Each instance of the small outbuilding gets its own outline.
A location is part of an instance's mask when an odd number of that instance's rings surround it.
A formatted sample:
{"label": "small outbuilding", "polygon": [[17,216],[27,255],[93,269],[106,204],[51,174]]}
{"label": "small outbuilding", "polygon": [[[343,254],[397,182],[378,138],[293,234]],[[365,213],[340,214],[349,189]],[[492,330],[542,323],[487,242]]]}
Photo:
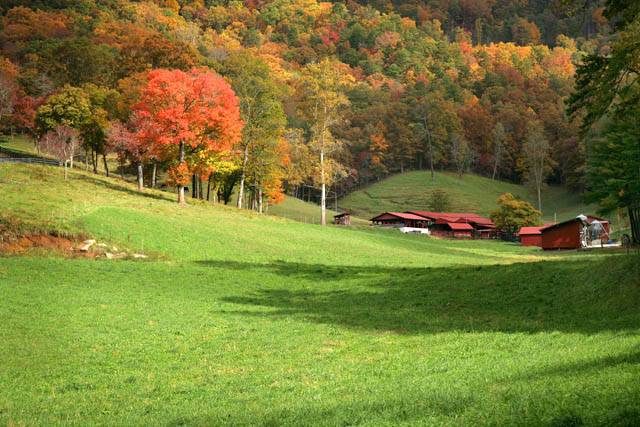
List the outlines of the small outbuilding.
{"label": "small outbuilding", "polygon": [[342,213],[335,215],[334,216],[334,224],[337,225],[350,225],[350,213],[344,212],[346,213]]}
{"label": "small outbuilding", "polygon": [[545,227],[542,230],[541,246],[544,250],[561,249],[578,249],[586,246],[585,235],[588,225],[580,216],[572,219]]}
{"label": "small outbuilding", "polygon": [[522,246],[535,246],[542,247],[542,230],[545,226],[530,226],[528,227],[523,227],[519,230],[518,234]]}
{"label": "small outbuilding", "polygon": [[546,224],[542,226],[534,227],[522,227],[518,233],[522,246],[538,246],[546,250],[561,249],[577,249],[589,247],[594,242],[604,242],[608,241],[609,235],[609,222],[605,219],[593,216],[578,215],[578,216],[569,220],[554,224]]}

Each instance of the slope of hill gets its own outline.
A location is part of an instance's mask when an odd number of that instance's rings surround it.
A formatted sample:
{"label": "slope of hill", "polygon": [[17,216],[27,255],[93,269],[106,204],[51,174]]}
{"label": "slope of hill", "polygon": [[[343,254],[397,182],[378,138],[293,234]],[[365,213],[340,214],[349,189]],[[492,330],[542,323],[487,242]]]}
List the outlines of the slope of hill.
{"label": "slope of hill", "polygon": [[17,153],[23,153],[28,155],[32,155],[37,154],[33,141],[21,135],[17,135],[13,137],[7,136],[0,136],[0,147],[11,151]]}
{"label": "slope of hill", "polygon": [[[320,223],[320,209],[317,204],[311,203],[292,197],[286,196],[284,202],[269,207],[267,214],[280,217],[287,218],[305,223],[316,224]],[[26,137],[21,135],[17,135],[13,138],[7,137],[0,137],[0,148],[4,148],[16,153],[23,153],[30,156],[34,155],[45,156],[43,153],[38,154],[34,146],[33,141]],[[112,155],[109,159],[111,171],[114,172],[119,165]],[[326,212],[329,221],[336,212],[330,209]],[[127,175],[127,179],[132,183],[136,179],[135,175]],[[100,172],[103,173],[102,163],[100,162],[98,166]],[[236,202],[233,199],[231,205]]]}
{"label": "slope of hill", "polygon": [[[284,201],[276,205],[269,206],[267,214],[299,221],[304,223],[319,224],[320,220],[320,209],[319,205],[301,200],[290,196],[286,196]],[[331,221],[336,212],[329,209],[327,212],[327,221]]]}
{"label": "slope of hill", "polygon": [[[443,172],[436,173],[435,181],[431,180],[430,173],[425,171],[414,171],[392,176],[348,195],[340,201],[340,207],[349,210],[362,217],[371,217],[385,211],[402,211],[410,209],[429,209],[429,197],[433,190],[442,189],[451,197],[451,211],[468,211],[486,215],[496,207],[496,199],[503,193],[508,192],[534,203],[532,193],[523,186],[487,178],[472,174],[466,174],[461,179],[453,173]],[[560,187],[547,187],[543,193],[543,212],[545,220],[553,220],[555,216],[559,220],[570,218],[580,213],[594,213],[595,207],[586,205],[577,194],[571,193]]]}
{"label": "slope of hill", "polygon": [[445,241],[368,228],[324,227],[195,202],[180,208],[170,194],[157,191],[136,192],[131,184],[74,170],[65,184],[60,169],[17,165],[0,165],[0,230],[40,230],[66,234],[83,233],[109,245],[147,253],[148,260],[68,259],[54,253],[0,254],[0,425],[110,424],[129,425],[394,425],[544,424],[549,425],[634,425],[640,422],[639,356],[640,332],[638,265],[633,256],[604,256],[584,253],[548,254],[511,244],[481,241]]}

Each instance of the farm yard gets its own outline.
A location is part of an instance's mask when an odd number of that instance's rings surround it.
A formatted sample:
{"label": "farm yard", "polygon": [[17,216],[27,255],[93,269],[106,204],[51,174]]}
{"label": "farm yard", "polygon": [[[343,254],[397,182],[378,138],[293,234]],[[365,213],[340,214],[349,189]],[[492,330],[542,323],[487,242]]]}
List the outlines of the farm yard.
{"label": "farm yard", "polygon": [[485,426],[640,426],[640,78],[640,3],[636,0],[317,1],[87,0],[6,0],[0,7],[0,426]]}
{"label": "farm yard", "polygon": [[60,168],[0,164],[1,222],[3,235],[55,235],[74,243],[89,237],[124,251],[143,253],[149,258],[114,260],[78,256],[64,248],[36,247],[0,252],[0,339],[0,422],[8,425],[107,424],[217,425],[402,424],[637,425],[640,421],[640,286],[640,270],[635,253],[565,252],[548,254],[534,248],[492,241],[437,240],[367,227],[326,227],[195,202],[181,208],[172,195],[150,189],[138,194],[132,184],[75,170],[65,184]]}

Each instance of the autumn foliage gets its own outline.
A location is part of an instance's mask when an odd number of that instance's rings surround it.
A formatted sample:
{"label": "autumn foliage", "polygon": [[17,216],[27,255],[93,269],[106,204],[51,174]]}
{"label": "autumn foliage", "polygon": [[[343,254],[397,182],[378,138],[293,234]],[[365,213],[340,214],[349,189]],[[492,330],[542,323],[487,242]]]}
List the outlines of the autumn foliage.
{"label": "autumn foliage", "polygon": [[[135,139],[140,146],[149,146],[158,153],[171,155],[178,164],[169,169],[172,182],[179,186],[187,185],[189,172],[185,158],[185,149],[197,150],[218,153],[230,150],[240,140],[243,123],[240,118],[239,101],[228,83],[220,76],[206,69],[194,69],[189,72],[159,69],[148,72],[146,85],[140,90],[140,101],[132,107],[132,122],[135,129]],[[183,190],[180,186],[180,203],[184,203]]]}
{"label": "autumn foliage", "polygon": [[239,112],[239,102],[230,86],[223,78],[212,72],[205,69],[194,69],[188,72],[159,69],[148,72],[146,86],[142,89],[139,102],[131,108],[135,117],[136,138],[149,141],[153,144],[160,146],[184,144],[193,148],[199,147],[218,152],[230,149],[240,138],[243,124]]}
{"label": "autumn foliage", "polygon": [[[97,174],[99,155],[108,171],[107,155],[121,152],[120,159],[163,174],[180,164],[188,166],[194,188],[223,191],[226,201],[235,191],[239,205],[261,209],[262,193],[270,204],[281,199],[277,192],[295,195],[313,186],[316,200],[322,199],[322,180],[330,193],[341,193],[394,173],[415,169],[468,171],[520,183],[526,181],[528,123],[537,122],[550,148],[545,163],[550,169],[545,181],[584,190],[586,148],[578,136],[578,121],[566,118],[564,101],[572,91],[576,66],[588,53],[599,52],[606,56],[612,46],[610,16],[603,11],[604,0],[584,2],[585,11],[569,10],[571,2],[484,0],[373,2],[323,2],[312,0],[222,2],[195,0],[32,2],[12,0],[0,9],[0,126],[4,132],[40,135],[62,124],[76,128],[83,138],[83,149]],[[326,92],[343,107],[331,121],[323,120],[324,108],[315,109],[318,92]],[[125,144],[109,141],[109,127],[118,121],[132,133]],[[301,136],[290,142],[291,161],[287,164],[278,151],[278,139],[287,134]],[[318,160],[317,141],[326,146],[324,173],[310,159]],[[338,70],[333,79],[344,81],[333,91],[320,91],[334,70]],[[221,170],[215,163],[226,162]]]}

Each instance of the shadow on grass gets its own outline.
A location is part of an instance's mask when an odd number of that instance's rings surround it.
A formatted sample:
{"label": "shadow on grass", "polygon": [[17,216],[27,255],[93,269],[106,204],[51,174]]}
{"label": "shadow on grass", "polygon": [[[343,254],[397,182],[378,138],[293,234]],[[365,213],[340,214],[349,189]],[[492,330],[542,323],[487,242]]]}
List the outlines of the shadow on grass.
{"label": "shadow on grass", "polygon": [[510,377],[508,381],[521,380],[535,380],[541,378],[547,378],[554,376],[569,377],[579,375],[588,374],[610,368],[615,368],[621,365],[640,365],[640,348],[635,347],[634,351],[625,353],[596,358],[591,360],[582,360],[578,362],[568,363],[561,363],[545,369],[531,371],[523,375],[515,377]]}
{"label": "shadow on grass", "polygon": [[[624,427],[638,426],[640,421],[640,411],[635,407],[620,404],[614,400],[608,402],[608,412],[601,413],[577,406],[569,410],[560,408],[544,408],[544,411],[534,412],[519,410],[519,405],[526,405],[531,396],[524,396],[514,403],[512,396],[504,397],[508,406],[499,412],[490,403],[484,403],[481,394],[474,395],[466,391],[458,390],[454,387],[440,392],[422,392],[406,390],[399,394],[382,396],[373,394],[366,399],[355,401],[347,397],[329,402],[311,403],[307,400],[279,406],[263,405],[248,405],[243,413],[226,413],[224,407],[215,412],[194,417],[180,417],[167,422],[166,427],[174,427],[190,425],[206,426],[211,425],[254,425],[269,426],[292,425],[320,425],[327,426],[416,424],[421,425],[473,425],[477,424],[502,425],[545,425],[553,427],[576,427],[586,425],[602,425]],[[485,410],[479,413],[477,409]]]}
{"label": "shadow on grass", "polygon": [[280,277],[277,288],[270,284],[252,295],[227,297],[225,301],[240,305],[263,308],[240,311],[247,316],[282,317],[296,316],[308,321],[376,331],[412,334],[435,333],[454,331],[529,333],[560,331],[584,333],[596,333],[604,331],[637,331],[640,327],[640,270],[633,257],[616,256],[594,261],[562,261],[467,267],[417,268],[398,268],[367,266],[331,266],[282,262],[267,264],[221,261],[201,261],[197,264],[216,268],[258,272],[258,276],[275,275]]}
{"label": "shadow on grass", "polygon": [[124,183],[112,182],[106,179],[84,175],[79,175],[75,178],[90,183],[94,185],[101,186],[111,190],[123,192],[135,196],[139,196],[151,198],[158,200],[173,201],[173,199],[170,194],[159,194],[154,189],[154,192],[144,191],[140,192],[131,188]]}
{"label": "shadow on grass", "polygon": [[205,426],[222,425],[251,425],[268,426],[297,425],[348,426],[368,424],[375,420],[384,425],[392,421],[394,425],[420,420],[427,420],[432,417],[449,417],[453,420],[476,401],[470,394],[454,393],[450,390],[440,392],[422,393],[405,391],[401,396],[388,396],[381,402],[379,396],[367,399],[353,400],[348,398],[315,404],[297,403],[273,407],[269,405],[258,406],[249,404],[244,413],[225,416],[224,408],[212,414],[193,418],[181,417],[168,422],[167,427],[173,427],[191,425]]}

